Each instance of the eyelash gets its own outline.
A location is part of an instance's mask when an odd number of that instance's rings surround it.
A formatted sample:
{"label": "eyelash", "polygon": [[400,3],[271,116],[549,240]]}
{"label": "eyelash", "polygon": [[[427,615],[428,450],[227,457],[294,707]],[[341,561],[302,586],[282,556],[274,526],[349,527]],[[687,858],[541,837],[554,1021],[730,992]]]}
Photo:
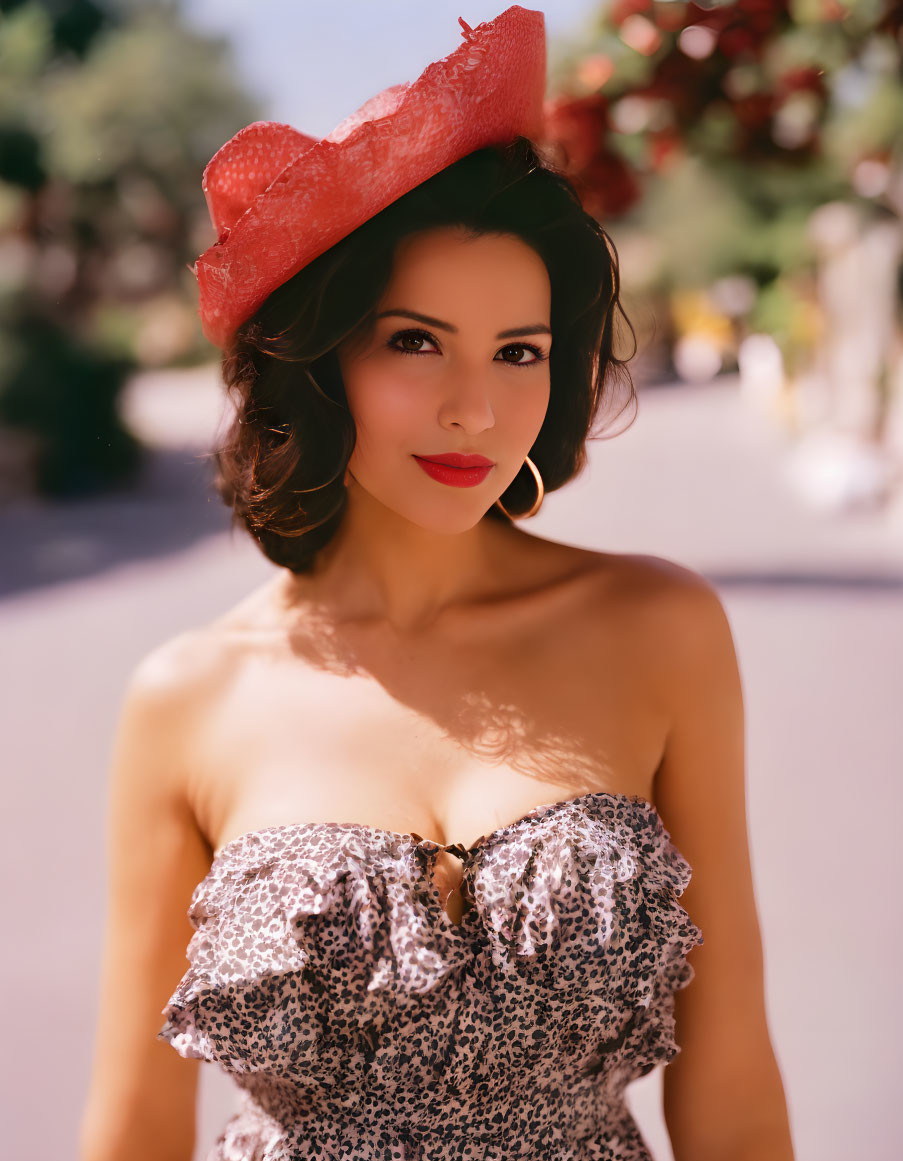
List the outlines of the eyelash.
{"label": "eyelash", "polygon": [[[424,338],[438,346],[438,340],[427,331],[416,329],[407,329],[395,333],[388,341],[388,346],[399,354],[406,355],[419,355],[426,352],[406,350],[393,345],[400,339],[408,335]],[[500,360],[510,366],[518,368],[530,367],[547,360],[549,356],[545,355],[540,348],[532,344],[524,343],[511,343],[500,349],[522,349],[527,350],[534,354],[534,360],[526,363],[511,363],[506,360]]]}

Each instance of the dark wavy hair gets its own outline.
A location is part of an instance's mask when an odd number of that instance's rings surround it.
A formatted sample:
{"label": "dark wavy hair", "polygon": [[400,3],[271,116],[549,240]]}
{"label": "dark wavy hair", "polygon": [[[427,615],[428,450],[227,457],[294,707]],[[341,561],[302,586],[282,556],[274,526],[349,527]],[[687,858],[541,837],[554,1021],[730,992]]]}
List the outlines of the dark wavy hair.
{"label": "dark wavy hair", "polygon": [[[544,259],[551,286],[550,400],[544,421],[529,455],[542,475],[546,491],[554,491],[579,474],[586,462],[586,443],[603,408],[625,387],[628,396],[618,414],[638,398],[626,364],[636,353],[636,335],[620,304],[618,255],[608,233],[582,206],[572,181],[525,136],[509,144],[482,148],[453,163],[382,210],[278,287],[241,327],[223,353],[222,374],[233,408],[231,423],[212,455],[216,466],[215,487],[225,503],[233,508],[232,524],[243,524],[270,560],[299,574],[311,570],[317,551],[328,542],[340,524],[346,502],[344,474],[357,437],[340,373],[336,347],[344,342],[366,340],[375,325],[376,307],[391,277],[396,246],[405,237],[434,227],[461,226],[474,236],[503,233],[518,236]],[[528,511],[535,498],[535,482],[525,466],[504,492],[501,503],[514,515]],[[613,353],[615,312],[619,311],[634,338],[634,350],[623,360]],[[508,517],[492,504],[485,517],[506,521]]]}

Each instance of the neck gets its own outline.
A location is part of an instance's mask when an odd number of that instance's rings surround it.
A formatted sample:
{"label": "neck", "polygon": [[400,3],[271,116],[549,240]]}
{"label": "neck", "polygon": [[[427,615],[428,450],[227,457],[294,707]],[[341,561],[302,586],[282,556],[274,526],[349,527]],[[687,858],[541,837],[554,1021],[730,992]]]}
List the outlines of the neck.
{"label": "neck", "polygon": [[383,625],[401,633],[427,630],[446,609],[486,596],[502,574],[506,544],[513,531],[486,517],[463,531],[439,532],[416,525],[373,499],[364,489],[352,486],[342,523],[330,542],[318,553],[313,573],[289,578],[290,600],[313,600],[334,624]]}

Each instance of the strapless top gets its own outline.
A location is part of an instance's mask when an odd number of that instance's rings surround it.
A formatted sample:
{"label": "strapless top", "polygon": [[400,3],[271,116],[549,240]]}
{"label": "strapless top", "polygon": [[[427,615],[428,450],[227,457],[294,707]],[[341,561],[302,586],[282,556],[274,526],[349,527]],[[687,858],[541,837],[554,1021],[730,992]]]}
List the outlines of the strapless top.
{"label": "strapless top", "polygon": [[[310,1158],[350,1158],[361,1161],[652,1161],[623,1095],[627,1084],[676,1056],[674,994],[694,977],[686,954],[704,939],[678,901],[692,874],[651,802],[636,796],[594,791],[567,801],[544,804],[465,849],[356,823],[281,824],[241,835],[222,846],[191,898],[188,968],[162,1012],[166,1020],[158,1035],[183,1056],[212,1061],[232,1076],[240,1090],[239,1108],[221,1132],[206,1161],[299,1161]],[[471,904],[456,924],[443,906],[432,874],[437,851],[456,852],[463,862],[462,894]]]}

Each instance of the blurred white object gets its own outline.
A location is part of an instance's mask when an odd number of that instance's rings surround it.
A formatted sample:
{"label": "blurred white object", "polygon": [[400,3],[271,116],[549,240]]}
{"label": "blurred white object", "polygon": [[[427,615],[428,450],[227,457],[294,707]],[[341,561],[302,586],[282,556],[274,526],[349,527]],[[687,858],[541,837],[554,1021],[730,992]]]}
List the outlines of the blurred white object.
{"label": "blurred white object", "polygon": [[854,168],[852,178],[853,187],[860,196],[872,198],[876,198],[888,192],[890,185],[891,172],[888,164],[877,158],[864,158]]}
{"label": "blurred white object", "polygon": [[818,255],[817,290],[825,321],[824,334],[816,352],[815,366],[825,395],[825,411],[836,429],[865,440],[877,428],[881,407],[880,381],[892,361],[896,325],[898,268],[903,249],[903,232],[899,222],[890,215],[869,220],[859,208],[840,201],[821,205],[810,217],[809,234]]}
{"label": "blurred white object", "polygon": [[121,398],[121,415],[128,426],[146,445],[165,448],[196,447],[209,448],[218,438],[231,416],[233,406],[222,385],[219,364],[214,363],[190,368],[147,370],[135,374],[126,385]]}
{"label": "blurred white object", "polygon": [[740,392],[745,401],[764,413],[773,414],[783,388],[784,378],[783,358],[779,346],[770,334],[755,333],[747,336],[740,342],[737,355],[740,380]]}
{"label": "blurred white object", "polygon": [[678,339],[674,346],[673,359],[676,370],[681,379],[687,382],[706,382],[714,378],[722,368],[722,356],[718,345],[709,337],[700,333],[689,333]]}
{"label": "blurred white object", "polygon": [[710,296],[716,307],[731,318],[741,319],[752,310],[756,299],[756,285],[754,280],[746,275],[729,275],[716,280],[711,289]]}
{"label": "blurred white object", "polygon": [[888,452],[879,446],[846,433],[825,429],[810,432],[801,437],[789,454],[785,467],[787,477],[797,493],[817,509],[834,512],[879,506],[889,499],[899,470]]}
{"label": "blurred white object", "polygon": [[678,48],[687,56],[695,60],[702,60],[710,56],[716,47],[717,39],[717,33],[715,29],[702,25],[690,25],[683,29],[678,38]]}

